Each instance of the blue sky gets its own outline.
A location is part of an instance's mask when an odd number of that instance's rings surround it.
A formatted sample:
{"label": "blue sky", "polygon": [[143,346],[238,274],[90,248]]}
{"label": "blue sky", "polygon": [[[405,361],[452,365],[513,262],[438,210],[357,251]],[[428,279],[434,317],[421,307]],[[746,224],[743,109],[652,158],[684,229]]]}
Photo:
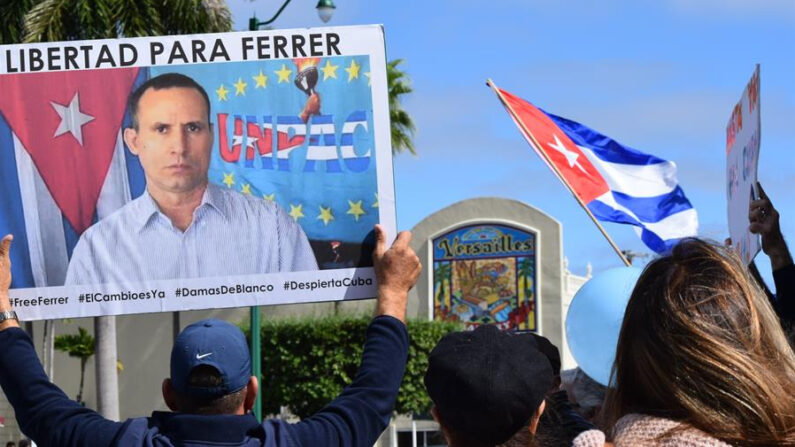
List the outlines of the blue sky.
{"label": "blue sky", "polygon": [[[407,1],[337,0],[337,9],[329,25],[384,24],[388,59],[403,58],[415,91],[403,104],[417,122],[416,157],[405,154],[395,158],[398,226],[408,230],[432,212],[459,201],[484,195],[521,200],[553,216],[563,224],[564,251],[574,273],[583,273],[589,261],[597,271],[622,264],[579,206],[529,148],[485,82],[486,78],[552,113],[581,122],[621,142],[679,164],[679,181],[699,214],[701,236],[722,240],[727,235],[725,186],[725,125],[756,63],[761,63],[762,132],[759,177],[783,217],[783,233],[792,241],[795,236],[795,135],[795,1],[779,0],[542,1],[497,0],[485,3],[464,0]],[[279,29],[322,25],[314,9],[317,0],[293,0],[273,26]],[[261,19],[270,17],[282,1],[229,0],[237,30],[245,29],[253,12]],[[621,248],[649,252],[630,227],[607,223],[606,228]],[[770,270],[767,258],[760,254],[762,270]]]}

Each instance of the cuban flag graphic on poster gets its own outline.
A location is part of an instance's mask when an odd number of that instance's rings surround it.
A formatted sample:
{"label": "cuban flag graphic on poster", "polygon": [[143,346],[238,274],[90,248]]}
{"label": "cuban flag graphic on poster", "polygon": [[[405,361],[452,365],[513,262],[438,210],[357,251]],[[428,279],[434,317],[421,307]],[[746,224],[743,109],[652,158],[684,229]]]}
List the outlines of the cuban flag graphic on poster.
{"label": "cuban flag graphic on poster", "polygon": [[663,253],[669,250],[682,238],[696,236],[698,229],[697,214],[678,183],[674,163],[624,145],[579,123],[547,113],[526,101],[498,88],[509,113],[532,146],[546,163],[554,163],[555,171],[598,220],[633,225],[644,243],[655,252]]}
{"label": "cuban flag graphic on poster", "polygon": [[137,160],[123,146],[121,134],[126,120],[126,101],[130,91],[147,77],[145,69],[126,68],[105,70],[0,75],[0,165],[0,181],[3,193],[0,199],[0,234],[14,233],[15,241],[12,245],[12,288],[59,286],[64,283],[69,257],[82,232],[99,219],[111,213],[142,193],[144,188],[143,172]]}

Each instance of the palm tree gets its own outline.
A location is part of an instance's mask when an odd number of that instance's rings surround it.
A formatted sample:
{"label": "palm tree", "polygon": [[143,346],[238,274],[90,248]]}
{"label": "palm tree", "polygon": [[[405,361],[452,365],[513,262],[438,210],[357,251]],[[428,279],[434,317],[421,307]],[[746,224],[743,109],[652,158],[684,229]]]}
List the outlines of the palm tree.
{"label": "palm tree", "polygon": [[24,19],[25,15],[38,0],[4,0],[0,12],[0,44],[8,44],[20,42],[24,35]]}
{"label": "palm tree", "polygon": [[[231,30],[231,14],[224,0],[5,0],[10,2],[14,10],[2,15],[2,25],[8,26],[20,23],[20,11],[24,11],[24,32],[20,32],[18,26],[7,33],[12,40],[2,42],[7,43],[20,41],[32,42],[144,36],[154,35],[222,32]],[[4,40],[6,32],[2,31]]]}
{"label": "palm tree", "polygon": [[388,97],[389,101],[391,128],[391,139],[393,154],[399,153],[406,149],[411,153],[416,155],[413,140],[415,130],[415,126],[411,117],[402,107],[401,102],[401,96],[414,91],[410,85],[410,78],[407,73],[397,68],[403,61],[403,59],[395,59],[387,63]]}
{"label": "palm tree", "polygon": [[449,286],[451,270],[450,262],[439,262],[434,264],[434,270],[433,275],[435,284],[438,283],[437,293],[435,297],[439,304],[440,309],[443,311],[449,311],[444,304],[446,304],[444,299],[446,294],[445,289],[445,281],[447,281]]}
{"label": "palm tree", "polygon": [[71,357],[75,357],[80,359],[80,381],[79,390],[76,399],[78,403],[84,404],[82,399],[83,395],[85,368],[87,362],[90,357],[94,355],[95,349],[95,338],[91,335],[82,327],[78,327],[78,334],[64,334],[55,337],[54,345],[55,349],[66,353]]}
{"label": "palm tree", "polygon": [[520,260],[518,272],[520,276],[520,282],[524,292],[525,299],[529,302],[533,293],[535,267],[534,269],[534,259],[531,257],[525,257]]}

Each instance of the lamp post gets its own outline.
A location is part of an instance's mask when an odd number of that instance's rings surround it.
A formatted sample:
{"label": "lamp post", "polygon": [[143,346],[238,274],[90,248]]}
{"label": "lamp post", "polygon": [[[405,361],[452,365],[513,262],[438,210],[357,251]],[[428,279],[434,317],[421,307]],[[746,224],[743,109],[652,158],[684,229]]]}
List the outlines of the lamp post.
{"label": "lamp post", "polygon": [[[316,7],[320,19],[325,23],[330,20],[336,7],[334,4],[333,0],[319,0]],[[290,2],[292,0],[285,0],[284,2],[274,15],[274,16],[265,21],[258,21],[256,16],[249,19],[249,30],[253,31],[259,29],[263,26],[267,26],[276,20]]]}
{"label": "lamp post", "polygon": [[[251,342],[252,372],[258,379],[261,378],[261,316],[259,307],[255,306],[250,308],[250,326]],[[330,20],[336,7],[332,0],[319,0],[316,6],[319,18],[325,23]],[[274,22],[281,14],[291,0],[285,0],[274,16],[267,20],[261,22],[257,20],[256,16],[249,19],[249,31],[255,31]],[[258,421],[262,421],[262,394],[261,392],[256,395],[253,411]]]}
{"label": "lamp post", "polygon": [[326,24],[331,18],[336,7],[335,6],[332,0],[319,0],[316,6],[319,18]]}

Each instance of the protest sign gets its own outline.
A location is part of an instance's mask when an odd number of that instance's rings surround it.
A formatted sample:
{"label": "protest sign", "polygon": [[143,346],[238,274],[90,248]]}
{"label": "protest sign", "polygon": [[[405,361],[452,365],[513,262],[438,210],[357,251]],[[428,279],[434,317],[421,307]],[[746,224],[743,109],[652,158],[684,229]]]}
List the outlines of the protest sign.
{"label": "protest sign", "polygon": [[746,264],[750,263],[761,248],[758,236],[750,233],[748,216],[750,201],[756,197],[757,166],[759,157],[761,124],[760,109],[760,82],[759,65],[757,65],[753,74],[743,93],[741,98],[732,111],[726,130],[727,139],[726,144],[727,166],[726,176],[729,230],[733,245],[741,258]]}
{"label": "protest sign", "polygon": [[392,237],[396,231],[383,29],[380,25],[31,44],[0,46],[0,181],[4,192],[0,200],[0,234],[14,233],[11,301],[22,319],[27,320],[352,299],[375,297],[376,287],[371,258],[373,225],[380,222]]}

